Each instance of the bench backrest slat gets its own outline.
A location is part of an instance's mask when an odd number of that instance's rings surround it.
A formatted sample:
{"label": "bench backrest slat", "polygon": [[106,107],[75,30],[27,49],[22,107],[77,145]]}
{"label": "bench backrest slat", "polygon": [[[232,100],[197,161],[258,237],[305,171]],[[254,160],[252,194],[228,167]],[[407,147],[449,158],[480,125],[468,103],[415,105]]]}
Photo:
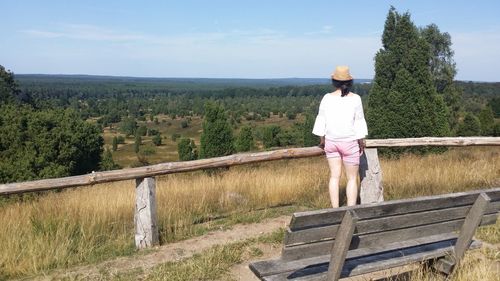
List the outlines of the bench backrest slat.
{"label": "bench backrest slat", "polygon": [[[379,218],[362,220],[357,223],[355,231],[355,235],[361,235],[375,232],[388,231],[396,229],[406,228],[459,219],[464,219],[471,208],[472,204],[470,205],[426,211],[415,213],[404,214]],[[287,247],[295,245],[304,244],[325,240],[331,240],[335,238],[339,224],[330,225],[293,231],[288,229],[285,237],[284,244]],[[490,203],[484,214],[492,214],[500,212],[500,201]]]}
{"label": "bench backrest slat", "polygon": [[[358,235],[354,235],[351,244],[350,249],[368,248],[396,242],[409,240],[429,236],[456,232],[459,231],[463,224],[465,219],[459,219],[455,220],[447,221],[431,224],[422,225],[414,227],[393,230]],[[295,246],[284,246],[282,253],[282,260],[293,260],[307,258],[329,254],[331,250],[334,240],[328,240],[319,242],[299,245]],[[497,212],[492,214],[484,215],[480,225],[486,225],[495,223],[498,216]]]}
{"label": "bench backrest slat", "polygon": [[355,211],[360,220],[411,213],[435,210],[440,209],[472,205],[480,193],[484,192],[490,197],[492,202],[496,201],[500,201],[500,188],[480,190],[475,191],[441,195],[391,201],[380,203],[361,205],[350,207],[343,207],[335,209],[328,209],[315,211],[296,213],[292,216],[292,220],[289,227],[292,231],[328,225],[338,224],[342,219],[346,210],[350,209]]}

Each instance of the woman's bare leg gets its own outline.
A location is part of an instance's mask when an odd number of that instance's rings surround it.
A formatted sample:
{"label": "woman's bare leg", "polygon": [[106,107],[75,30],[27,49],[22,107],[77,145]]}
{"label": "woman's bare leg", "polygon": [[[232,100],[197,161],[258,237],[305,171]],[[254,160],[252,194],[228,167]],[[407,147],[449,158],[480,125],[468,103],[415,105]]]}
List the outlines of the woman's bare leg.
{"label": "woman's bare leg", "polygon": [[327,158],[330,170],[329,188],[329,192],[332,206],[334,208],[338,208],[339,206],[339,183],[341,174],[342,162],[341,158],[339,157],[335,157],[337,158]]}
{"label": "woman's bare leg", "polygon": [[347,197],[347,205],[350,206],[356,205],[358,193],[357,180],[359,165],[352,165],[346,164],[348,165],[344,165],[346,171],[347,181],[346,193]]}

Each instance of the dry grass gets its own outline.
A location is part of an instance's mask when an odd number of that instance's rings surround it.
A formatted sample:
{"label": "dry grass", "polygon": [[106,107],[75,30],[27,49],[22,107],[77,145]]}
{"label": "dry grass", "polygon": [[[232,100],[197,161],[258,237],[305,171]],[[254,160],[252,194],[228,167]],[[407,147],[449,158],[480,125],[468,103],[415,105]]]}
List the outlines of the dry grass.
{"label": "dry grass", "polygon": [[383,174],[385,200],[390,200],[400,198],[407,198],[425,195],[449,193],[484,187],[500,186],[500,149],[495,147],[488,148],[455,148],[443,154],[436,154],[424,156],[409,155],[396,160],[382,160],[381,163]]}
{"label": "dry grass", "polygon": [[[62,268],[77,264],[96,262],[114,256],[133,253],[133,230],[134,182],[129,181],[52,193],[33,201],[6,204],[0,208],[0,278],[38,274],[54,268]],[[327,185],[328,169],[324,158],[312,158],[274,162],[236,167],[213,176],[201,172],[166,176],[158,179],[157,193],[158,215],[162,241],[172,241],[199,234],[217,222],[212,218],[229,215],[237,220],[252,210],[290,204],[318,208],[328,207]],[[452,150],[441,155],[417,156],[405,156],[398,160],[382,160],[382,166],[386,199],[402,198],[459,191],[469,189],[491,187],[499,184],[500,174],[500,150],[496,148],[464,148]],[[498,236],[498,228],[491,233]]]}
{"label": "dry grass", "polygon": [[446,276],[435,271],[430,268],[422,267],[415,271],[410,272],[410,274],[404,275],[390,279],[388,280],[399,281],[470,281],[474,280],[489,281],[499,281],[498,274],[500,273],[500,269],[499,265],[492,261],[484,258],[477,252],[467,252],[459,267],[455,270],[451,276]]}

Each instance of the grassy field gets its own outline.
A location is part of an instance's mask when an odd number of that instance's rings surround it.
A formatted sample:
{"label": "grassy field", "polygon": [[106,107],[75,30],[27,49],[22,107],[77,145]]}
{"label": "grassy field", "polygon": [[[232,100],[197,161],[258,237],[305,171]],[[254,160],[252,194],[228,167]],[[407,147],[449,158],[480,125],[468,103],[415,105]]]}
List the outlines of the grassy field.
{"label": "grassy field", "polygon": [[[134,253],[133,234],[134,184],[132,180],[81,188],[45,195],[31,201],[8,203],[0,207],[0,279],[41,274],[56,268],[66,268],[78,264],[95,263],[112,257]],[[279,161],[235,167],[212,176],[202,172],[170,175],[158,178],[157,191],[158,217],[162,243],[175,241],[202,234],[214,228],[227,227],[235,223],[258,221],[262,218],[282,214],[272,211],[274,206],[290,206],[284,211],[289,213],[296,209],[324,208],[329,206],[327,191],[328,170],[324,157]],[[500,186],[500,148],[458,148],[439,155],[417,156],[410,155],[395,159],[381,159],[386,200],[452,192],[496,186]],[[500,235],[500,223],[481,230],[480,235],[492,243],[498,243]]]}

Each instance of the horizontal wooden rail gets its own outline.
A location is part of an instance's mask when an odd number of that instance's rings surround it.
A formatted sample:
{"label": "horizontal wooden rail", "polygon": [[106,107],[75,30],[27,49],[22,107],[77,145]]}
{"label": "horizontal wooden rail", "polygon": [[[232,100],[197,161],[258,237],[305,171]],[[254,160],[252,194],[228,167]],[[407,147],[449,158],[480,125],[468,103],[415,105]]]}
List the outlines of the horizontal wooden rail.
{"label": "horizontal wooden rail", "polygon": [[[96,172],[84,175],[24,182],[4,184],[0,185],[0,195],[13,194],[74,187],[109,182],[135,179],[139,179],[174,173],[186,172],[211,168],[225,167],[260,162],[296,158],[301,158],[318,156],[324,154],[323,150],[317,147],[309,147],[305,148],[292,148],[261,152],[237,154],[221,157],[181,162],[170,162],[135,168],[131,168],[101,172]],[[471,137],[437,138],[427,137],[425,138],[387,139],[370,139],[365,141],[368,148],[385,147],[433,146],[500,146],[500,137]]]}

